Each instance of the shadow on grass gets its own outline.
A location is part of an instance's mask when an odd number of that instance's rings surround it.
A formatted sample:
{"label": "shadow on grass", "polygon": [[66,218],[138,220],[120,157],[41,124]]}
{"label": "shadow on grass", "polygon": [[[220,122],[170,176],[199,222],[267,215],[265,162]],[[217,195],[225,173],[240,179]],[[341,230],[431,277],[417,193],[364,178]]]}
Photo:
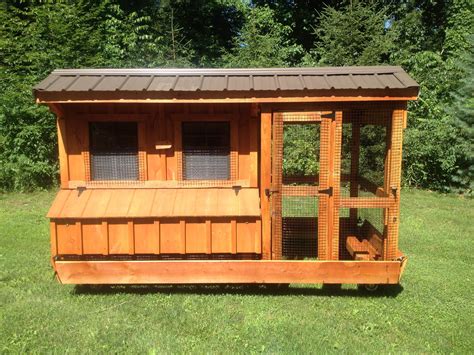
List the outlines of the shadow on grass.
{"label": "shadow on grass", "polygon": [[383,297],[396,298],[403,290],[403,286],[399,285],[380,285],[376,291],[368,291],[364,287],[352,288],[342,288],[338,285],[324,285],[321,287],[298,285],[299,286],[278,285],[268,284],[264,285],[242,284],[232,284],[216,285],[211,285],[78,285],[73,289],[72,293],[76,295],[96,295],[135,294],[139,295],[152,294],[183,294],[206,295],[246,295],[269,296],[326,296],[349,297]]}

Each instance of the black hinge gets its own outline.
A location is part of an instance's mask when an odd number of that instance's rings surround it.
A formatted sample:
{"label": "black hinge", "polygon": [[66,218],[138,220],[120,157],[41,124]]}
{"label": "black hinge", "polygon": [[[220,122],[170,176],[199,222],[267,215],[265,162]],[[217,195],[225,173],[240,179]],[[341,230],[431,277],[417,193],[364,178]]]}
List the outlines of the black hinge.
{"label": "black hinge", "polygon": [[321,115],[321,118],[326,119],[330,119],[334,120],[335,118],[335,112],[331,112],[333,113]]}
{"label": "black hinge", "polygon": [[318,193],[322,194],[326,194],[330,196],[334,195],[333,194],[333,187],[330,187],[326,189],[322,189],[318,190]]}
{"label": "black hinge", "polygon": [[265,194],[268,198],[274,193],[279,192],[279,190],[277,189],[272,189],[266,188],[265,190]]}

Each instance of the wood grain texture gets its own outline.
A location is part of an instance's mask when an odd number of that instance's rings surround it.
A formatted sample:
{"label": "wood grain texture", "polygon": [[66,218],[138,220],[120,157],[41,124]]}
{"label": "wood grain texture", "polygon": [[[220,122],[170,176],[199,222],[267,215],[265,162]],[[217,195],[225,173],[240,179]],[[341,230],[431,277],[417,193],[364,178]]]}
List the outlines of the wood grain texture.
{"label": "wood grain texture", "polygon": [[401,271],[401,263],[394,261],[318,261],[314,262],[308,261],[56,261],[54,265],[60,280],[63,284],[139,284],[226,283],[322,283],[329,284],[333,283],[370,284],[398,284]]}
{"label": "wood grain texture", "polygon": [[262,107],[262,111],[260,119],[260,179],[259,183],[260,189],[260,204],[262,219],[262,255],[263,259],[271,259],[272,249],[271,247],[272,243],[271,218],[270,203],[269,198],[265,195],[265,190],[271,188],[271,155],[272,115],[271,109],[267,107]]}
{"label": "wood grain texture", "polygon": [[100,221],[86,221],[82,223],[82,238],[83,250],[84,254],[91,255],[108,255],[108,231]]}
{"label": "wood grain texture", "polygon": [[69,180],[69,164],[67,154],[67,138],[66,121],[63,116],[58,116],[57,119],[58,146],[59,163],[60,171],[60,180],[61,188],[66,188],[68,184]]}
{"label": "wood grain texture", "polygon": [[259,197],[259,191],[255,188],[244,188],[237,190],[231,188],[157,189],[87,189],[81,193],[77,190],[60,190],[48,213],[48,218],[58,219],[69,218],[136,218],[159,217],[205,217],[248,216],[256,217],[260,216]]}

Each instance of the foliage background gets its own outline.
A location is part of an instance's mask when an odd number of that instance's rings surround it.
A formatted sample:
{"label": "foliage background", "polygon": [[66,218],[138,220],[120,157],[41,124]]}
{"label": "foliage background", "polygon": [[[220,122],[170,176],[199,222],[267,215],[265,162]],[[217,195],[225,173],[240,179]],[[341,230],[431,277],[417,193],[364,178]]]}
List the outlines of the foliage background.
{"label": "foliage background", "polygon": [[[6,0],[0,3],[0,190],[29,190],[54,186],[58,178],[57,153],[54,118],[45,108],[34,105],[31,88],[55,68],[106,67],[234,67],[353,65],[372,65],[381,64],[400,65],[421,84],[420,100],[410,104],[409,125],[405,133],[404,181],[407,185],[445,191],[471,192],[473,187],[474,164],[473,141],[473,40],[474,14],[471,0],[334,1],[284,0],[259,1],[239,0],[192,0],[135,1],[131,0],[25,1]],[[295,150],[308,143],[302,138],[295,146]]]}

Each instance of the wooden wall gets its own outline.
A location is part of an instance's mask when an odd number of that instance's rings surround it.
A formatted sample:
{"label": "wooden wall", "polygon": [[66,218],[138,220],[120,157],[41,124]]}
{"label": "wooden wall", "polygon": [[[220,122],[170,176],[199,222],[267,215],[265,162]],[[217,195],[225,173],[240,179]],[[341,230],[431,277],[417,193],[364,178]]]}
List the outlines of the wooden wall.
{"label": "wooden wall", "polygon": [[261,254],[261,224],[259,218],[245,217],[223,217],[221,218],[192,218],[180,219],[176,218],[148,219],[115,219],[103,220],[99,219],[71,220],[51,220],[51,239],[52,255],[128,255],[151,254],[155,255],[166,254]]}
{"label": "wooden wall", "polygon": [[[252,114],[250,104],[115,104],[63,104],[62,109],[64,113],[63,135],[66,157],[60,157],[65,162],[68,179],[63,176],[61,181],[69,181],[63,188],[73,188],[84,183],[87,179],[88,151],[88,121],[95,121],[103,119],[132,120],[139,120],[140,157],[144,159],[145,181],[176,181],[178,177],[178,154],[176,150],[177,142],[176,117],[181,120],[194,119],[218,118],[222,116],[231,117],[232,123],[237,123],[238,133],[235,138],[234,146],[236,159],[236,178],[243,187],[258,187],[258,143],[259,121],[255,113]],[[171,149],[156,149],[159,144],[171,144]]]}

